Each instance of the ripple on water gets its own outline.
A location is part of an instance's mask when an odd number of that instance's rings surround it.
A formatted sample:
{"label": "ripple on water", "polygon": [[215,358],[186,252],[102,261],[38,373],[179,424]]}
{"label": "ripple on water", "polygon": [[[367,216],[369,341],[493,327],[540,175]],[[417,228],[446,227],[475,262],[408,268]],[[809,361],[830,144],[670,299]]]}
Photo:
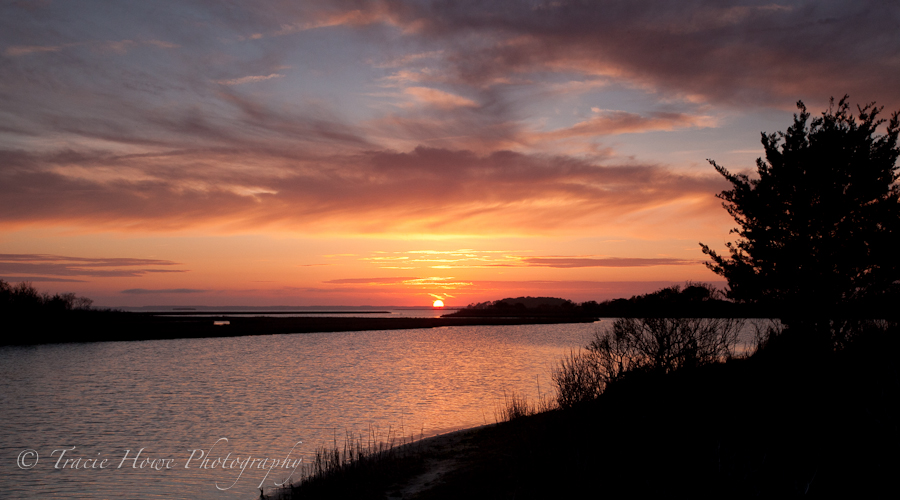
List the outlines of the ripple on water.
{"label": "ripple on water", "polygon": [[[597,324],[446,327],[433,329],[306,334],[224,338],[72,344],[0,348],[0,452],[3,456],[0,488],[5,498],[181,498],[202,499],[255,498],[265,471],[247,471],[231,490],[217,490],[232,484],[237,476],[234,470],[183,468],[193,449],[206,449],[223,437],[211,456],[282,458],[298,440],[300,456],[342,437],[345,431],[365,432],[376,428],[381,435],[401,429],[406,434],[430,433],[494,422],[493,412],[505,391],[519,391],[536,398],[539,382],[543,391],[550,390],[550,366],[571,349],[587,344]],[[55,470],[52,450],[75,447],[73,457],[108,458],[109,464],[118,465],[127,449],[151,458],[175,457],[178,468],[159,471],[131,469],[128,461],[121,469]],[[32,470],[21,470],[13,460],[25,448],[39,451],[41,459]],[[274,474],[265,480],[271,488]]]}

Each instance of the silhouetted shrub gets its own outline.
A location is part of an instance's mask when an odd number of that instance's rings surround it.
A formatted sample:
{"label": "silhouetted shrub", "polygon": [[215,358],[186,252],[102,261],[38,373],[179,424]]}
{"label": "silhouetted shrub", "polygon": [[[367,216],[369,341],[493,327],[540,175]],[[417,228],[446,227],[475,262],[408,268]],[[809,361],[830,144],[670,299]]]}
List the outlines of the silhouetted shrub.
{"label": "silhouetted shrub", "polygon": [[611,329],[605,332],[597,331],[594,338],[585,350],[574,351],[560,361],[551,376],[557,387],[557,404],[565,409],[596,398],[612,383],[633,372],[665,374],[684,368],[692,368],[730,358],[734,354],[743,320],[730,318],[621,318],[616,320]]}

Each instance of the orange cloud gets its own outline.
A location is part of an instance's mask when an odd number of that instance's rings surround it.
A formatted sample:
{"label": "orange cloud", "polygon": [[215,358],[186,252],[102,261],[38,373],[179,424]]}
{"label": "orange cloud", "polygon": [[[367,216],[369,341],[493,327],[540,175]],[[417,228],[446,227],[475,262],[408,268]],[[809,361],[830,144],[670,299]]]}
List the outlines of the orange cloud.
{"label": "orange cloud", "polygon": [[[572,256],[524,256],[516,254],[529,253],[528,251],[487,251],[466,249],[454,251],[438,251],[426,250],[395,252],[424,256],[417,258],[410,258],[406,256],[364,258],[360,260],[401,259],[417,268],[446,269],[467,269],[509,267],[530,267],[568,269],[577,268],[624,268],[670,266],[693,266],[702,265],[703,261],[694,259],[662,258]],[[392,283],[407,282],[413,278],[377,278],[382,283]],[[327,283],[360,283],[377,282],[373,281],[359,280],[335,280]]]}
{"label": "orange cloud", "polygon": [[571,257],[526,257],[521,259],[521,263],[530,267],[575,268],[600,267],[638,267],[669,266],[702,265],[703,261],[668,258],[593,258]]}
{"label": "orange cloud", "polygon": [[414,277],[383,277],[381,278],[358,278],[338,279],[326,281],[323,283],[330,284],[392,284],[403,283],[408,281],[418,279]]}
{"label": "orange cloud", "polygon": [[457,107],[477,107],[478,105],[475,101],[453,94],[435,89],[426,87],[409,87],[404,90],[405,93],[414,97],[420,102],[444,109],[449,109]]}

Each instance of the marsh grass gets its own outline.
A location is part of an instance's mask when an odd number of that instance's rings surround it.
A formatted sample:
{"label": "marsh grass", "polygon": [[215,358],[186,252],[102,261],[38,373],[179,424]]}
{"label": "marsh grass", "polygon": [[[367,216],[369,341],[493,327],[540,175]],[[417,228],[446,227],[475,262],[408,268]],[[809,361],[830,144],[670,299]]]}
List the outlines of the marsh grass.
{"label": "marsh grass", "polygon": [[287,500],[297,498],[327,497],[331,499],[352,498],[376,498],[398,481],[415,472],[422,467],[419,459],[422,452],[421,442],[425,431],[420,431],[419,436],[404,433],[402,426],[399,430],[391,427],[383,434],[376,428],[370,427],[366,434],[346,432],[340,445],[336,433],[331,446],[323,446],[316,449],[312,457],[301,465],[299,480],[295,483],[289,483],[265,496],[266,499]]}
{"label": "marsh grass", "polygon": [[541,391],[539,380],[537,386],[538,390],[537,399],[533,400],[529,399],[526,394],[515,391],[509,392],[503,391],[503,402],[498,404],[494,411],[495,423],[507,422],[556,409],[558,406],[555,398]]}

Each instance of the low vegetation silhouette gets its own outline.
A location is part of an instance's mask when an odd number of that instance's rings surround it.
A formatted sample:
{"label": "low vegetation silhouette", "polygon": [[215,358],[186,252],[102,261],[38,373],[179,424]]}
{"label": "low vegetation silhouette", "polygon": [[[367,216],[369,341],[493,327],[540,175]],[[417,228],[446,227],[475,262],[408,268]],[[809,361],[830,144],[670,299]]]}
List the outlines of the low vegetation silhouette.
{"label": "low vegetation silhouette", "polygon": [[557,389],[557,402],[560,408],[567,408],[598,398],[608,386],[626,376],[645,375],[663,375],[682,369],[693,368],[733,358],[738,340],[738,334],[744,324],[744,320],[731,318],[622,318],[615,321],[609,331],[598,331],[585,350],[574,351],[560,361],[559,365],[553,370],[552,377]]}

